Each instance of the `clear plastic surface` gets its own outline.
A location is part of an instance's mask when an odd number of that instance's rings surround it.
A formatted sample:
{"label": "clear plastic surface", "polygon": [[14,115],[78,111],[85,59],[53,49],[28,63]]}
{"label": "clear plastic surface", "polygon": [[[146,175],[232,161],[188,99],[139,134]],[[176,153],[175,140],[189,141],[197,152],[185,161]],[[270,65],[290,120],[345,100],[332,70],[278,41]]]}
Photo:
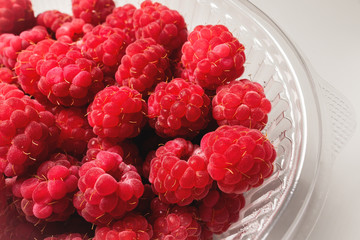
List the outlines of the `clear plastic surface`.
{"label": "clear plastic surface", "polygon": [[[228,27],[239,40],[244,44],[247,58],[243,78],[248,78],[263,85],[267,96],[272,101],[273,109],[269,117],[269,122],[264,131],[269,139],[275,146],[278,154],[273,175],[265,181],[263,185],[246,193],[246,205],[241,214],[240,220],[231,226],[227,232],[215,238],[218,239],[306,239],[318,217],[327,191],[327,177],[333,161],[338,153],[345,143],[355,125],[352,114],[351,108],[347,101],[328,84],[312,72],[297,50],[277,26],[264,14],[248,1],[232,0],[158,0],[170,8],[178,10],[184,17],[190,31],[197,25],[214,24],[223,24]],[[71,0],[32,0],[35,12],[39,13],[45,10],[57,9],[71,14]],[[139,6],[141,1],[122,1],[116,1],[118,6],[129,3]]]}

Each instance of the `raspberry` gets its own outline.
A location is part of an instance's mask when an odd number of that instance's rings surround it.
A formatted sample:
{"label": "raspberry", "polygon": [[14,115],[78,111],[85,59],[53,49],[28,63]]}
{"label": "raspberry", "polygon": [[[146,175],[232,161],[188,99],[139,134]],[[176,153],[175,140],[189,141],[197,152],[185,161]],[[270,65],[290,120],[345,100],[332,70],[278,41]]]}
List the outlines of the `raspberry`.
{"label": "raspberry", "polygon": [[156,2],[154,3],[148,0],[142,2],[140,8],[135,10],[133,17],[133,24],[136,30],[135,34],[137,39],[144,38],[152,38],[158,43],[164,46],[164,47],[169,53],[170,58],[177,55],[181,48],[184,42],[186,42],[187,36],[188,31],[183,17],[180,13],[175,10],[170,9],[162,4]]}
{"label": "raspberry", "polygon": [[268,120],[267,114],[271,111],[271,102],[266,98],[263,87],[259,84],[246,79],[242,79],[239,81],[234,81],[228,84],[219,87],[215,96],[212,101],[213,111],[212,111],[214,119],[216,119],[219,126],[224,125],[242,125],[246,127],[261,130],[264,128]]}
{"label": "raspberry", "polygon": [[120,220],[113,222],[110,226],[102,227],[98,226],[95,231],[95,235],[94,240],[116,239],[120,240],[121,239],[133,239],[150,240],[153,234],[152,227],[147,221],[146,218],[140,215],[132,214],[128,214]]}
{"label": "raspberry", "polygon": [[6,67],[0,67],[0,83],[2,82],[12,84],[10,83],[15,83],[17,78],[14,73],[13,71]]}
{"label": "raspberry", "polygon": [[78,160],[63,154],[53,154],[49,160],[42,163],[37,170],[36,176],[28,178],[17,178],[15,185],[19,185],[20,196],[15,191],[14,195],[21,198],[18,200],[21,201],[21,209],[27,218],[28,221],[35,223],[41,220],[46,220],[47,222],[60,221],[66,220],[75,211],[71,201],[73,196],[77,189],[78,175],[78,166],[74,165]]}
{"label": "raspberry", "polygon": [[276,157],[276,153],[274,147],[264,135],[259,130],[251,129],[238,125],[231,126],[223,125],[216,130],[208,133],[202,138],[200,146],[208,161],[207,169],[210,175],[217,183],[220,190],[226,193],[234,193],[239,194],[247,191],[251,188],[256,187],[262,184],[265,178],[269,177],[273,171],[273,163]]}
{"label": "raspberry", "polygon": [[146,216],[150,214],[151,211],[150,210],[151,202],[156,196],[152,189],[151,185],[149,184],[144,184],[144,192],[140,199],[139,200],[137,207],[133,210],[133,212],[141,214],[142,216]]}
{"label": "raspberry", "polygon": [[113,0],[72,0],[72,10],[73,14],[76,18],[80,18],[84,20],[86,23],[90,23],[94,25],[97,25],[105,21],[106,17],[112,12],[115,7],[115,4]]}
{"label": "raspberry", "polygon": [[111,14],[109,14],[106,18],[106,25],[114,28],[118,28],[124,31],[125,31],[126,35],[130,37],[130,42],[134,42],[135,40],[135,30],[133,26],[133,15],[136,9],[135,5],[129,4],[125,4],[125,5],[118,7],[114,8]]}
{"label": "raspberry", "polygon": [[54,236],[44,238],[44,240],[88,240],[89,238],[85,235],[84,235],[77,233],[72,233],[68,234],[62,234]]}
{"label": "raspberry", "polygon": [[168,83],[163,82],[157,85],[154,93],[151,94],[148,100],[148,109],[149,123],[156,131],[160,136],[179,137],[193,137],[202,129],[206,127],[208,122],[210,111],[210,100],[201,87],[193,83],[187,82],[181,78],[177,78]]}
{"label": "raspberry", "polygon": [[100,137],[107,137],[116,138],[120,140],[137,136],[140,132],[140,130],[144,125],[146,121],[145,115],[147,111],[145,102],[142,99],[140,93],[127,87],[110,86],[99,92],[90,106],[88,110],[88,119],[89,123],[93,128],[94,133]]}
{"label": "raspberry", "polygon": [[159,199],[167,203],[176,203],[181,206],[188,205],[194,200],[199,200],[204,197],[205,197],[211,186],[212,180],[206,170],[206,159],[197,151],[195,146],[190,142],[180,138],[169,141],[157,150],[155,156],[151,161],[150,169],[149,180],[153,187],[155,192],[159,195]]}
{"label": "raspberry", "polygon": [[72,21],[72,17],[69,15],[65,13],[63,13],[57,10],[50,10],[40,13],[37,17],[37,24],[45,27],[55,33],[60,26],[66,22],[68,22]]}
{"label": "raspberry", "polygon": [[240,210],[245,206],[245,200],[242,194],[227,194],[220,191],[221,190],[213,189],[209,191],[207,196],[198,203],[199,213],[199,220],[205,224],[205,228],[211,232],[215,234],[219,234],[225,232],[230,226],[234,222],[238,221]]}
{"label": "raspberry", "polygon": [[36,70],[37,64],[44,56],[47,52],[50,47],[55,41],[50,39],[46,39],[28,47],[23,51],[18,54],[17,61],[15,67],[15,71],[18,77],[18,82],[24,92],[35,97],[35,99],[42,103],[48,100],[39,90],[37,85],[40,77]]}
{"label": "raspberry", "polygon": [[41,26],[36,26],[30,30],[22,32],[19,36],[11,34],[2,34],[0,37],[0,63],[7,67],[11,69],[15,67],[17,57],[19,52],[25,49],[30,45],[38,42],[48,37],[48,34],[45,28]]}
{"label": "raspberry", "polygon": [[5,33],[11,33],[18,34],[21,32],[34,26],[35,22],[34,11],[33,13],[32,5],[30,0],[0,0],[0,34]]}
{"label": "raspberry", "polygon": [[117,68],[120,63],[121,59],[125,53],[125,48],[130,42],[130,40],[123,30],[103,25],[98,25],[84,36],[81,43],[81,49],[92,57],[94,61],[101,65],[104,72],[110,73],[114,74]]}
{"label": "raspberry", "polygon": [[29,98],[14,86],[4,83],[0,83],[0,134],[1,138],[0,149],[0,171],[9,177],[23,174],[30,166],[42,161],[52,149],[58,139],[59,131],[55,124],[55,119],[53,114],[47,111],[35,100]]}
{"label": "raspberry", "polygon": [[121,59],[121,63],[115,75],[116,81],[121,85],[130,87],[146,95],[146,91],[151,91],[157,83],[168,80],[170,76],[169,61],[166,51],[161,45],[156,43],[153,39],[149,38],[137,40],[129,45],[126,49],[126,55]]}
{"label": "raspberry", "polygon": [[79,213],[82,216],[88,221],[97,224],[102,224],[107,225],[114,219],[119,219],[126,213],[132,210],[137,206],[139,198],[142,196],[144,189],[140,176],[132,165],[128,165],[123,162],[120,155],[107,151],[101,151],[96,155],[96,159],[92,161],[84,163],[80,169],[79,173],[80,177],[78,185],[80,190],[74,197],[73,202]]}
{"label": "raspberry", "polygon": [[64,152],[72,154],[76,156],[81,156],[86,152],[87,146],[88,141],[95,136],[85,116],[86,114],[86,108],[66,108],[58,106],[56,109],[55,118],[57,124],[60,128],[60,134],[58,143],[58,147],[64,151]]}
{"label": "raspberry", "polygon": [[38,61],[37,66],[37,71],[41,77],[38,83],[38,87],[41,93],[45,95],[53,104],[65,106],[67,107],[72,106],[78,107],[83,106],[89,103],[97,92],[103,88],[103,72],[97,67],[95,62],[83,54],[78,47],[57,41],[51,45],[48,51],[41,60]]}
{"label": "raspberry", "polygon": [[189,34],[187,42],[183,44],[182,51],[183,54],[181,60],[186,72],[185,75],[188,76],[190,81],[197,83],[205,89],[214,90],[219,86],[236,79],[243,73],[244,69],[243,65],[245,61],[244,47],[232,34],[224,25],[199,25]]}
{"label": "raspberry", "polygon": [[161,240],[175,239],[184,240],[200,240],[202,230],[201,226],[197,220],[198,218],[198,212],[196,208],[191,206],[182,206],[184,207],[177,206],[165,205],[160,202],[158,198],[154,198],[151,204],[152,211],[153,225],[153,238]]}
{"label": "raspberry", "polygon": [[56,31],[56,39],[57,39],[61,41],[70,43],[78,40],[83,37],[86,33],[90,32],[93,28],[94,27],[90,24],[86,23],[83,19],[77,18],[75,18],[71,20],[73,21],[66,22],[61,25]]}

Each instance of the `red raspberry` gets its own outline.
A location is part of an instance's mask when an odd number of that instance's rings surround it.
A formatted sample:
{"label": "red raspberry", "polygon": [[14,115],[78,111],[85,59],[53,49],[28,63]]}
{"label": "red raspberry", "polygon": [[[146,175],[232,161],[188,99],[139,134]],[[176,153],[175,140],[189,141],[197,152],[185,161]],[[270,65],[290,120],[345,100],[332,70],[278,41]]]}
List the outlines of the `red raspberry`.
{"label": "red raspberry", "polygon": [[106,17],[112,12],[115,7],[115,4],[113,0],[72,0],[72,8],[73,14],[76,18],[80,18],[84,20],[86,23],[90,23],[94,25],[97,25],[105,21]]}
{"label": "red raspberry", "polygon": [[121,85],[127,86],[147,95],[147,91],[153,90],[157,83],[168,80],[171,75],[169,66],[170,66],[166,51],[161,45],[156,43],[152,38],[145,38],[137,40],[129,45],[126,49],[126,55],[121,59],[121,63],[115,75],[116,81]]}
{"label": "red raspberry", "polygon": [[30,30],[22,32],[19,36],[11,34],[2,34],[0,37],[0,63],[11,69],[14,68],[17,60],[18,53],[27,48],[30,44],[34,44],[48,37],[49,37],[47,32],[45,28],[41,26],[36,26]]}
{"label": "red raspberry", "polygon": [[188,31],[183,17],[180,13],[175,10],[170,9],[162,4],[156,2],[154,3],[149,0],[141,2],[141,7],[134,12],[133,16],[134,26],[136,30],[136,39],[145,38],[152,38],[158,43],[164,46],[164,47],[169,53],[170,59],[176,57],[181,48],[183,44],[186,40]]}
{"label": "red raspberry", "polygon": [[9,83],[9,84],[17,82],[17,78],[14,73],[13,71],[6,67],[0,67],[0,82]]}
{"label": "red raspberry", "polygon": [[243,73],[244,69],[243,65],[245,61],[244,47],[232,34],[224,25],[199,25],[189,34],[187,42],[183,45],[182,50],[183,55],[181,59],[182,63],[185,68],[186,75],[188,76],[190,81],[198,83],[201,86],[206,89],[214,90],[219,86],[236,79]]}
{"label": "red raspberry", "polygon": [[103,88],[103,72],[97,67],[95,62],[83,54],[78,47],[57,41],[51,45],[48,51],[41,60],[38,61],[37,66],[37,72],[41,77],[38,83],[39,90],[54,104],[68,107],[71,106],[79,107],[88,104],[93,98],[96,93]]}
{"label": "red raspberry", "polygon": [[151,204],[152,212],[152,216],[149,217],[153,219],[153,239],[166,240],[174,239],[189,240],[200,240],[201,236],[202,228],[199,222],[197,221],[198,217],[198,212],[196,208],[191,206],[182,206],[184,207],[177,206],[165,205],[160,202],[158,198],[154,198]]}
{"label": "red raspberry", "polygon": [[64,151],[64,152],[72,154],[76,156],[82,156],[86,152],[87,146],[88,141],[95,136],[86,118],[86,108],[65,108],[59,106],[55,111],[55,119],[57,124],[60,128],[60,134],[58,143],[58,147]]}
{"label": "red raspberry", "polygon": [[0,34],[8,32],[9,33],[19,34],[21,32],[34,26],[35,22],[34,11],[33,13],[32,5],[30,0],[0,0]]}
{"label": "red raspberry", "polygon": [[246,127],[261,130],[264,128],[268,120],[267,114],[271,111],[271,102],[266,98],[263,87],[259,83],[253,82],[247,79],[242,79],[239,81],[232,81],[231,83],[219,87],[215,96],[212,101],[213,111],[212,111],[214,119],[216,119],[219,126],[224,125],[242,125]]}
{"label": "red raspberry", "polygon": [[133,15],[136,9],[135,5],[129,4],[125,4],[125,5],[114,8],[114,9],[111,14],[109,14],[106,18],[106,22],[105,24],[111,27],[116,28],[123,29],[121,30],[125,31],[126,35],[130,37],[130,42],[134,42],[135,40],[135,30],[133,24]]}
{"label": "red raspberry", "polygon": [[72,21],[66,22],[61,25],[56,31],[56,38],[60,41],[71,43],[76,41],[83,37],[86,33],[90,32],[93,28],[94,27],[90,24],[86,23],[83,19],[77,18],[72,19]]}
{"label": "red raspberry", "polygon": [[127,240],[133,239],[150,240],[153,234],[152,227],[148,222],[144,216],[133,214],[127,214],[123,219],[113,222],[110,226],[102,227],[98,226],[95,231],[95,236],[92,240],[105,240],[109,239],[120,240],[122,239]]}
{"label": "red raspberry", "polygon": [[107,225],[114,219],[119,219],[126,213],[132,210],[137,206],[139,198],[142,196],[144,189],[140,176],[132,165],[128,165],[123,162],[120,155],[107,151],[101,151],[96,155],[96,159],[92,161],[84,163],[80,169],[79,173],[80,177],[78,185],[80,190],[74,197],[73,202],[79,213],[82,216],[89,222]]}
{"label": "red raspberry", "polygon": [[15,67],[15,71],[18,77],[18,82],[24,92],[35,97],[35,99],[42,103],[47,99],[39,90],[37,85],[40,77],[36,70],[37,64],[44,56],[48,51],[50,47],[55,41],[51,39],[46,39],[36,43],[38,44],[31,45],[24,50],[19,53]]}
{"label": "red raspberry", "polygon": [[202,138],[200,146],[208,161],[207,169],[211,177],[216,181],[220,190],[226,193],[234,193],[239,194],[248,191],[251,187],[256,187],[262,184],[265,178],[269,177],[273,171],[273,163],[276,157],[276,152],[273,145],[270,142],[259,130],[246,128],[247,127],[236,125],[232,126],[224,125],[213,132],[209,132]]}
{"label": "red raspberry", "polygon": [[188,82],[180,78],[177,78],[168,83],[163,82],[157,85],[154,93],[151,94],[148,100],[148,109],[149,123],[156,131],[161,136],[166,136],[173,137],[177,136],[182,137],[193,137],[202,129],[206,127],[208,122],[210,111],[210,100],[201,87],[193,83]]}
{"label": "red raspberry", "polygon": [[102,67],[103,71],[109,73],[115,73],[117,68],[120,63],[121,59],[125,53],[126,46],[130,43],[130,40],[123,30],[103,25],[98,25],[84,36],[80,45],[81,49],[92,57],[95,62],[99,63]]}
{"label": "red raspberry", "polygon": [[49,237],[44,238],[44,240],[88,240],[89,238],[85,235],[78,233],[73,233],[65,234],[67,233],[63,234],[62,234]]}
{"label": "red raspberry", "polygon": [[131,138],[136,136],[140,133],[140,129],[145,125],[146,120],[145,115],[147,111],[145,102],[141,99],[141,94],[135,90],[126,87],[110,86],[99,92],[90,106],[88,110],[88,119],[89,123],[93,128],[94,133],[100,137],[107,137],[116,138],[120,140],[127,138]]}
{"label": "red raspberry", "polygon": [[206,169],[206,158],[197,152],[195,146],[190,142],[180,138],[178,138],[167,142],[164,146],[157,149],[155,156],[151,161],[150,169],[149,180],[153,187],[155,192],[159,195],[159,199],[167,203],[176,203],[181,206],[188,205],[194,200],[199,200],[204,197],[205,197],[211,187],[212,181]]}
{"label": "red raspberry", "polygon": [[0,134],[1,138],[0,149],[0,171],[9,177],[23,174],[30,166],[42,161],[46,157],[48,153],[54,146],[58,138],[59,131],[55,124],[55,119],[53,114],[45,110],[43,106],[36,101],[30,98],[14,86],[4,83],[0,83]]}
{"label": "red raspberry", "polygon": [[68,22],[72,21],[72,17],[69,15],[65,13],[63,13],[57,10],[50,10],[40,13],[37,17],[37,24],[45,27],[55,33],[60,26],[66,22]]}
{"label": "red raspberry", "polygon": [[[20,198],[22,211],[29,222],[36,223],[41,220],[46,220],[47,222],[64,221],[69,218],[74,211],[75,210],[72,204],[72,199],[74,194],[77,190],[78,176],[78,166],[74,165],[78,160],[63,154],[53,154],[48,161],[42,163],[37,170],[36,176],[28,178],[18,178],[13,188],[15,197]],[[16,190],[18,187],[20,191]]]}
{"label": "red raspberry", "polygon": [[211,232],[215,234],[219,234],[225,232],[230,226],[234,222],[238,221],[240,210],[245,206],[245,200],[242,194],[227,194],[220,191],[216,189],[212,189],[205,198],[201,200],[198,204],[199,208],[199,220],[205,224],[205,228]]}
{"label": "red raspberry", "polygon": [[146,216],[150,214],[151,212],[150,205],[151,207],[151,202],[156,196],[152,189],[151,185],[149,184],[144,184],[144,192],[140,199],[139,200],[137,207],[133,210],[133,212],[141,214],[142,216]]}

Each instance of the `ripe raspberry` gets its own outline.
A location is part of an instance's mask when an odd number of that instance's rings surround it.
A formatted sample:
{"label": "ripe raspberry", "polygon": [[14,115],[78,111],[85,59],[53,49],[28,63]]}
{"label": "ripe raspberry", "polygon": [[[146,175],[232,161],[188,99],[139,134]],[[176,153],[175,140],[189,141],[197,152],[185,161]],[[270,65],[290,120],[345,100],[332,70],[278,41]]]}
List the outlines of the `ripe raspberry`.
{"label": "ripe raspberry", "polygon": [[86,152],[87,146],[88,141],[95,136],[90,126],[87,121],[86,116],[86,108],[66,108],[58,106],[55,111],[55,118],[56,122],[60,129],[60,134],[58,143],[58,147],[67,153],[73,154],[75,156],[82,156]]}
{"label": "ripe raspberry", "polygon": [[199,200],[204,197],[205,197],[211,187],[212,181],[206,169],[206,159],[197,151],[195,146],[190,142],[180,138],[169,141],[157,150],[155,156],[151,161],[150,169],[149,180],[153,187],[155,192],[159,195],[159,199],[167,203],[176,203],[181,206],[188,205],[194,200]]}
{"label": "ripe raspberry", "polygon": [[44,56],[48,51],[50,47],[55,41],[51,39],[46,39],[28,47],[23,51],[18,54],[17,61],[15,67],[15,71],[18,77],[18,82],[24,92],[32,96],[37,100],[42,103],[48,99],[40,91],[37,86],[39,81],[40,77],[36,70],[37,64]]}
{"label": "ripe raspberry", "polygon": [[53,147],[58,139],[59,131],[55,124],[55,119],[53,114],[45,110],[43,106],[36,101],[30,98],[14,86],[4,83],[0,83],[0,134],[1,138],[0,147],[0,172],[9,177],[23,174],[30,166],[40,162],[46,157],[48,153]]}
{"label": "ripe raspberry", "polygon": [[119,219],[126,213],[132,210],[137,206],[139,198],[142,196],[144,189],[140,176],[132,165],[128,165],[123,162],[120,155],[107,151],[101,151],[96,155],[96,159],[92,161],[84,163],[80,169],[79,173],[80,177],[78,185],[80,190],[74,197],[73,203],[79,214],[85,218],[89,222],[106,225],[110,223],[114,219]]}
{"label": "ripe raspberry", "polygon": [[150,208],[152,200],[156,197],[155,193],[154,193],[150,184],[144,184],[144,192],[140,199],[139,200],[137,207],[133,210],[133,212],[141,214],[142,216],[146,216],[150,214],[151,213],[151,209]]}
{"label": "ripe raspberry", "polygon": [[175,10],[170,9],[162,4],[156,2],[154,3],[148,0],[142,2],[140,8],[135,10],[133,17],[133,24],[136,31],[135,35],[137,39],[144,38],[152,38],[158,43],[164,46],[164,47],[169,53],[170,58],[174,59],[177,55],[187,38],[187,29],[186,24],[183,17],[180,13]]}
{"label": "ripe raspberry", "polygon": [[234,193],[239,194],[245,192],[251,188],[256,187],[262,184],[265,178],[269,177],[273,171],[273,163],[276,157],[276,153],[274,147],[264,135],[258,130],[246,128],[247,127],[236,125],[232,126],[224,125],[213,132],[209,132],[202,138],[200,146],[208,161],[207,169],[211,177],[216,181],[220,190],[226,193]]}
{"label": "ripe raspberry", "polygon": [[13,71],[6,67],[0,67],[0,83],[2,82],[12,84],[10,83],[14,83],[17,82],[17,78],[14,73]]}
{"label": "ripe raspberry", "polygon": [[37,24],[45,27],[55,33],[59,27],[63,25],[65,22],[69,22],[72,21],[72,17],[69,15],[65,13],[63,13],[57,10],[49,10],[41,13],[37,16]]}
{"label": "ripe raspberry", "polygon": [[23,31],[32,27],[35,25],[35,19],[33,10],[32,5],[30,0],[0,0],[0,34],[5,33],[11,33],[18,34]]}
{"label": "ripe raspberry", "polygon": [[93,28],[94,27],[90,24],[86,23],[83,19],[77,18],[72,19],[72,21],[66,22],[61,25],[56,31],[56,38],[60,41],[71,43],[76,41],[83,37],[86,33],[90,32]]}
{"label": "ripe raspberry", "polygon": [[113,223],[109,226],[104,227],[98,226],[95,231],[95,235],[94,240],[117,239],[133,239],[150,240],[153,234],[152,227],[148,222],[144,216],[133,214],[128,214],[123,218]]}
{"label": "ripe raspberry", "polygon": [[214,90],[219,86],[236,79],[243,73],[244,69],[243,65],[245,61],[244,47],[232,34],[224,25],[199,25],[189,34],[187,42],[183,45],[182,50],[183,54],[181,60],[190,81],[197,83],[205,89]]}
{"label": "ripe raspberry", "polygon": [[198,212],[196,208],[191,206],[183,206],[185,207],[166,205],[162,204],[157,198],[154,198],[151,205],[152,211],[152,216],[149,217],[153,219],[153,238],[161,240],[175,239],[184,240],[201,240],[201,235],[202,229],[200,223],[197,221],[198,217]]}
{"label": "ripe raspberry", "polygon": [[219,126],[224,125],[242,125],[246,127],[261,130],[264,128],[268,120],[267,114],[271,111],[271,102],[266,98],[263,87],[259,84],[246,79],[242,79],[239,81],[232,81],[231,83],[219,87],[215,96],[212,101],[213,111],[212,111],[214,119],[216,119]]}
{"label": "ripe raspberry", "polygon": [[103,25],[98,25],[84,36],[80,45],[81,49],[92,57],[94,61],[101,65],[104,72],[110,73],[114,74],[117,68],[120,63],[121,59],[125,53],[126,46],[130,43],[130,39],[123,30]]}
{"label": "ripe raspberry", "polygon": [[199,213],[199,220],[205,224],[205,228],[211,232],[215,234],[219,234],[225,232],[230,226],[230,225],[238,220],[240,211],[245,205],[245,200],[242,194],[226,194],[215,188],[210,191],[207,196],[198,203]]}
{"label": "ripe raspberry", "polygon": [[42,163],[37,170],[36,176],[28,178],[17,178],[15,185],[19,185],[20,195],[15,190],[14,195],[21,198],[18,200],[21,201],[21,209],[28,221],[35,223],[41,220],[46,220],[47,222],[64,221],[74,212],[74,208],[72,204],[72,199],[74,194],[77,190],[78,176],[78,166],[74,165],[78,160],[63,154],[53,154],[49,160]]}
{"label": "ripe raspberry", "polygon": [[126,33],[126,35],[130,37],[130,42],[134,42],[136,38],[135,37],[135,29],[133,25],[133,15],[136,9],[135,5],[129,4],[125,4],[125,5],[117,7],[113,9],[112,13],[107,16],[106,19],[105,25],[115,28],[118,28],[122,30]]}
{"label": "ripe raspberry", "polygon": [[152,38],[143,38],[135,41],[126,48],[126,55],[121,59],[121,63],[115,75],[116,81],[121,85],[127,86],[147,95],[147,91],[153,90],[157,83],[168,80],[171,76],[169,60],[166,51],[161,45],[156,43]]}
{"label": "ripe raspberry", "polygon": [[83,235],[79,233],[72,233],[66,234],[62,234],[49,237],[44,238],[44,240],[88,240],[89,238],[85,235]]}
{"label": "ripe raspberry", "polygon": [[83,162],[91,161],[96,159],[96,155],[101,151],[107,151],[119,154],[122,158],[124,163],[133,165],[137,170],[140,175],[142,172],[142,161],[139,150],[136,145],[128,140],[123,141],[119,143],[116,139],[112,138],[104,138],[94,137],[88,141],[86,156],[84,157]]}
{"label": "ripe raspberry", "polygon": [[110,86],[99,92],[90,106],[88,110],[88,119],[89,123],[93,128],[94,133],[100,137],[107,137],[116,138],[120,140],[137,136],[140,132],[140,130],[145,124],[146,120],[145,115],[147,111],[145,102],[141,99],[141,94],[135,90],[126,87]]}
{"label": "ripe raspberry", "polygon": [[48,51],[41,60],[38,61],[37,66],[37,71],[41,77],[38,83],[39,90],[54,104],[68,107],[71,106],[79,107],[88,104],[93,98],[96,93],[103,88],[103,72],[97,67],[95,62],[83,54],[78,47],[57,41],[51,45]]}
{"label": "ripe raspberry", "polygon": [[84,20],[86,23],[90,23],[94,25],[97,25],[105,21],[106,17],[112,12],[115,7],[115,4],[113,0],[72,0],[72,10],[73,14],[76,18],[80,18]]}
{"label": "ripe raspberry", "polygon": [[36,26],[30,30],[22,32],[19,36],[11,34],[2,34],[0,37],[0,65],[1,63],[5,66],[11,69],[14,68],[17,60],[18,53],[27,48],[30,44],[34,44],[48,37],[49,37],[47,32],[45,28],[41,26]]}
{"label": "ripe raspberry", "polygon": [[157,85],[154,93],[151,94],[148,100],[148,109],[149,123],[156,131],[161,136],[166,136],[173,137],[177,136],[182,137],[193,137],[202,129],[206,127],[208,122],[210,111],[210,100],[201,87],[193,83],[187,82],[181,78],[177,78],[168,83],[163,82]]}

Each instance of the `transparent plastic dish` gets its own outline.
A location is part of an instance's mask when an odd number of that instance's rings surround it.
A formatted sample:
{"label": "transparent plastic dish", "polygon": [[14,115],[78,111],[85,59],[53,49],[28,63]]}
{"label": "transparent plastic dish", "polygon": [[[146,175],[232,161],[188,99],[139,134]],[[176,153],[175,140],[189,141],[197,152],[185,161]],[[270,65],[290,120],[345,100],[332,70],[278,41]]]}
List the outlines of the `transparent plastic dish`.
{"label": "transparent plastic dish", "polygon": [[[276,147],[277,155],[274,172],[271,177],[267,179],[261,187],[251,190],[245,194],[246,206],[241,212],[240,220],[232,225],[226,233],[215,237],[217,239],[306,239],[317,220],[327,193],[327,181],[333,161],[355,128],[355,123],[353,113],[349,104],[345,98],[311,70],[308,64],[284,33],[263,13],[250,2],[243,0],[157,0],[170,8],[178,10],[184,17],[190,32],[196,25],[215,24],[222,24],[228,27],[239,40],[244,44],[247,58],[243,78],[248,78],[263,85],[267,96],[271,100],[273,108],[269,116],[269,121],[267,126],[264,130],[268,138]],[[71,0],[32,0],[34,9],[36,14],[46,10],[55,9],[71,14]],[[138,7],[141,1],[122,1],[116,1],[118,6],[131,3]]]}

